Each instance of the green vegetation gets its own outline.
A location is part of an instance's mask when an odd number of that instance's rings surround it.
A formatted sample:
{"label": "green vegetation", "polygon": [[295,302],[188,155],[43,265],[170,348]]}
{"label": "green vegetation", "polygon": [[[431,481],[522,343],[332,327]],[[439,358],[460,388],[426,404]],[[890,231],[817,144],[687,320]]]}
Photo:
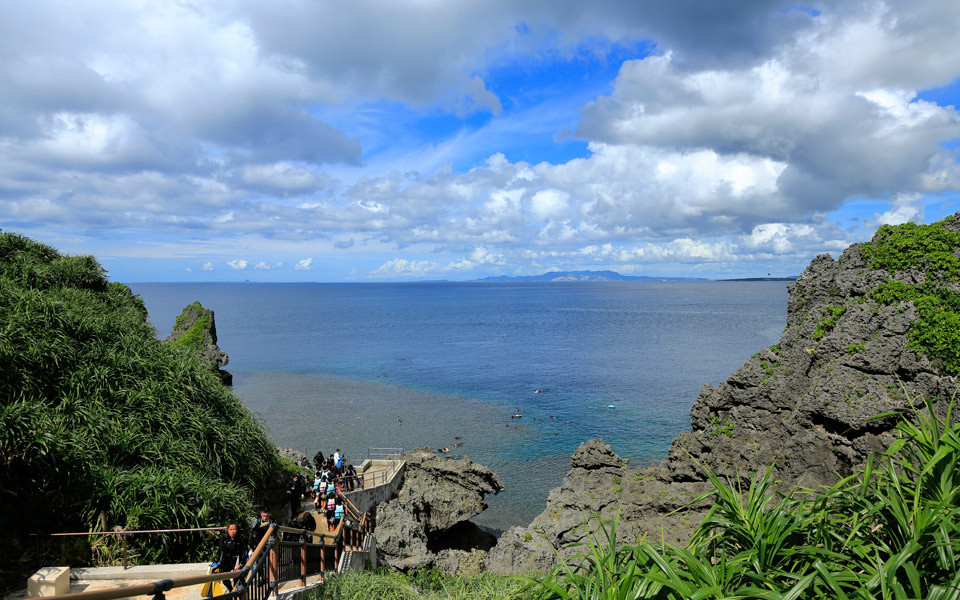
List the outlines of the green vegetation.
{"label": "green vegetation", "polygon": [[947,229],[944,225],[956,221],[955,217],[950,216],[939,222],[928,225],[918,225],[911,222],[896,226],[886,225],[879,228],[871,242],[860,247],[860,254],[874,268],[887,270],[892,276],[899,271],[910,269],[919,269],[944,281],[957,281],[960,277],[960,260],[955,253],[960,246],[960,234]]}
{"label": "green vegetation", "polygon": [[[732,420],[728,419],[724,422],[722,422],[718,415],[713,415],[711,419],[711,435],[715,437],[720,435],[731,436],[735,426]],[[762,384],[766,384],[767,382],[763,380]]]}
{"label": "green vegetation", "polygon": [[641,539],[634,544],[617,544],[617,518],[580,546],[586,549],[569,561],[563,561],[547,575],[530,579],[522,596],[539,599],[638,598],[681,599],[759,598],[772,600],[805,598],[886,599],[926,598],[932,599],[960,598],[960,425],[951,422],[950,409],[945,419],[933,418],[934,410],[915,410],[915,423],[904,421],[897,426],[899,438],[886,452],[869,457],[865,469],[816,494],[780,495],[773,492],[772,468],[754,479],[747,490],[727,483],[701,464],[714,489],[702,498],[712,498],[713,505],[686,547],[680,548]]}
{"label": "green vegetation", "polygon": [[874,268],[887,270],[891,274],[912,269],[925,271],[925,281],[915,286],[892,278],[871,292],[871,298],[879,304],[896,305],[912,301],[918,317],[908,332],[908,348],[933,360],[945,374],[960,375],[960,294],[948,288],[960,281],[960,258],[956,255],[960,245],[960,234],[946,229],[944,225],[955,221],[954,217],[949,217],[943,221],[928,225],[907,224],[881,227],[870,243],[862,245],[859,252]]}
{"label": "green vegetation", "polygon": [[407,574],[382,569],[372,572],[346,573],[330,577],[308,600],[365,600],[373,598],[380,600],[478,600],[515,598],[524,583],[520,578],[483,573],[471,576],[456,576],[446,575],[434,569],[420,569]]}
{"label": "green vegetation", "polygon": [[847,350],[848,354],[854,355],[864,350],[864,343],[856,343],[848,346]]}
{"label": "green vegetation", "polygon": [[828,305],[827,308],[829,315],[822,320],[816,327],[812,336],[814,340],[820,340],[830,331],[834,328],[839,319],[847,310],[846,306]]}
{"label": "green vegetation", "polygon": [[193,325],[188,329],[178,338],[171,343],[171,345],[183,346],[201,352],[206,344],[205,335],[210,328],[211,320],[209,312],[204,309],[200,303],[197,301],[185,309],[176,319],[175,328],[179,329],[183,329],[187,320],[187,315],[191,312],[199,315]]}
{"label": "green vegetation", "polygon": [[[108,281],[101,266],[90,256],[61,256],[54,248],[5,232],[0,235],[0,405],[0,507],[7,518],[3,561],[16,570],[16,560],[35,561],[33,540],[25,545],[27,533],[124,529],[182,528],[217,525],[252,513],[253,493],[279,465],[279,458],[262,427],[191,349],[160,344],[141,300],[124,285]],[[208,536],[194,534],[181,536],[132,536],[127,543],[134,562],[208,559],[211,543]],[[110,561],[116,549],[100,543],[91,558]],[[75,563],[90,557],[90,542],[76,543],[81,555],[70,557]],[[51,551],[52,543],[43,544],[40,551]]]}

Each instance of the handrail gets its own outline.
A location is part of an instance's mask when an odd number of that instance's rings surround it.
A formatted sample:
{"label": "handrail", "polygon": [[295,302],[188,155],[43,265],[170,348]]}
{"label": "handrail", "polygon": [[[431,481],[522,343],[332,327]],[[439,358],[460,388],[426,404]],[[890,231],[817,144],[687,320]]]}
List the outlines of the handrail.
{"label": "handrail", "polygon": [[39,561],[39,536],[57,537],[90,536],[123,536],[122,541],[123,545],[122,550],[122,566],[126,571],[128,562],[127,543],[126,536],[136,534],[177,533],[208,532],[226,530],[225,526],[219,527],[193,528],[167,529],[141,530],[99,531],[101,532],[66,532],[45,534],[37,533],[30,534],[30,536],[38,538],[37,557]]}
{"label": "handrail", "polygon": [[[225,530],[226,526],[218,527],[195,528],[173,529],[137,530],[101,531],[103,532],[69,532],[44,534],[52,537],[65,536],[82,536],[105,535],[122,535],[148,533],[172,533],[197,532]],[[43,534],[30,534],[33,535],[45,535]]]}
{"label": "handrail", "polygon": [[365,458],[370,459],[374,454],[385,459],[392,456],[398,456],[403,453],[403,448],[383,448],[367,447]]}
{"label": "handrail", "polygon": [[258,545],[246,562],[244,567],[252,566],[261,554],[265,545],[274,533],[274,529],[279,526],[275,524],[271,524],[266,532],[262,537]]}
{"label": "handrail", "polygon": [[163,592],[176,588],[246,576],[262,553],[265,546],[272,536],[275,525],[271,525],[254,552],[241,569],[234,571],[181,578],[174,580],[166,579],[151,583],[108,590],[99,590],[64,594],[55,596],[59,600],[113,600],[130,597],[144,595],[162,596]]}
{"label": "handrail", "polygon": [[[366,534],[371,532],[369,514],[363,513],[355,524],[347,526],[346,519],[341,520],[334,532],[320,532],[271,524],[266,532],[242,568],[232,571],[156,581],[151,583],[112,589],[72,593],[48,597],[48,600],[115,600],[137,596],[150,595],[156,600],[164,600],[164,592],[177,588],[230,579],[239,580],[234,591],[214,597],[213,600],[246,600],[250,598],[265,599],[271,594],[277,594],[281,583],[298,579],[306,586],[306,576],[319,574],[322,580],[326,558],[332,558],[337,570],[343,550],[355,550],[363,546]],[[319,549],[319,571],[307,572],[308,548]],[[300,542],[286,542],[279,539],[278,533],[290,533],[302,535]],[[328,541],[332,541],[333,556],[324,556],[324,548],[329,548]],[[319,544],[306,542],[308,535],[322,540]],[[289,554],[289,550],[300,546],[300,553]]]}

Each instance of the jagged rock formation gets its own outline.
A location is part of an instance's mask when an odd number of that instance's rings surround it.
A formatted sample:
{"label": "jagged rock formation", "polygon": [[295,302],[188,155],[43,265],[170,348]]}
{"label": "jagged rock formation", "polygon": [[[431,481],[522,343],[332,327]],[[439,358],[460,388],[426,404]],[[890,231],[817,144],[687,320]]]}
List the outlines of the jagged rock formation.
{"label": "jagged rock formation", "polygon": [[280,457],[283,458],[288,459],[300,468],[312,471],[314,466],[312,462],[302,451],[294,449],[277,446],[277,450]]}
{"label": "jagged rock formation", "polygon": [[[960,213],[932,226],[883,227],[869,244],[853,244],[835,261],[828,255],[819,255],[789,289],[786,326],[778,344],[757,353],[720,385],[705,384],[691,411],[691,429],[675,438],[664,463],[646,470],[629,469],[607,447],[593,441],[579,448],[562,486],[550,493],[546,509],[527,528],[513,528],[504,534],[487,559],[488,569],[501,572],[544,569],[555,562],[553,547],[572,555],[571,543],[583,540],[596,523],[583,524],[593,513],[608,518],[622,506],[619,539],[631,542],[646,531],[672,542],[684,542],[702,517],[703,505],[686,506],[707,488],[700,463],[728,478],[748,482],[753,473],[772,464],[782,487],[828,485],[862,465],[870,452],[886,448],[894,439],[892,431],[900,413],[909,411],[912,398],[949,399],[957,392],[956,374],[960,373],[960,218]],[[895,416],[874,419],[885,412]]]}
{"label": "jagged rock formation", "polygon": [[385,566],[404,571],[419,567],[436,567],[448,572],[470,573],[481,570],[486,552],[497,540],[468,520],[486,510],[485,495],[498,492],[502,487],[502,482],[492,471],[467,459],[449,460],[423,450],[404,453],[401,458],[406,461],[406,471],[403,483],[395,497],[377,508],[377,528],[378,558]]}
{"label": "jagged rock formation", "polygon": [[229,356],[217,347],[217,338],[214,314],[213,310],[205,308],[197,301],[187,306],[177,318],[171,335],[164,339],[164,343],[192,348],[209,362],[212,368],[220,377],[224,385],[232,386],[232,374],[221,368],[229,363]]}

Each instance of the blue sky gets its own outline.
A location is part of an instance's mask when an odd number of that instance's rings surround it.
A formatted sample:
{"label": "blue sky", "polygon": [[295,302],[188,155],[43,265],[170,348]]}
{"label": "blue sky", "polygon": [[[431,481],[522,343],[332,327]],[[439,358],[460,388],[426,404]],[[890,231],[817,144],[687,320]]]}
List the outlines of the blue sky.
{"label": "blue sky", "polygon": [[799,274],[817,253],[837,254],[886,223],[931,222],[959,211],[960,61],[953,38],[960,27],[960,4],[939,1],[787,2],[748,0],[737,2],[502,1],[354,3],[227,0],[217,2],[133,3],[104,0],[92,3],[6,3],[0,21],[0,225],[75,254],[94,254],[118,281],[321,281],[462,280],[556,270],[609,269],[636,275],[731,277]]}

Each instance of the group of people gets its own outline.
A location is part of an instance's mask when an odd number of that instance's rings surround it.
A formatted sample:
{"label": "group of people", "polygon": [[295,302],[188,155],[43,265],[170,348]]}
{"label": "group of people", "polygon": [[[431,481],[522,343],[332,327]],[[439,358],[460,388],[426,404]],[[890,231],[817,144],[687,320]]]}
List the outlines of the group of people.
{"label": "group of people", "polygon": [[325,460],[322,452],[318,451],[313,460],[316,468],[313,485],[313,495],[315,508],[321,512],[329,530],[334,531],[346,512],[339,493],[345,490],[349,491],[362,486],[362,480],[358,477],[354,466],[346,461],[339,448]]}
{"label": "group of people", "polygon": [[[312,486],[314,506],[321,514],[330,532],[334,532],[346,512],[339,492],[362,488],[362,481],[352,464],[347,463],[345,456],[338,449],[326,459],[322,452],[317,452],[313,459],[316,469]],[[243,567],[249,557],[272,525],[276,525],[268,508],[264,505],[259,511],[252,524],[248,535],[243,535],[237,522],[230,522],[221,536],[213,567],[215,572],[224,573],[238,570]],[[301,516],[302,502],[309,492],[307,477],[297,472],[287,487],[286,495],[291,511],[290,526],[316,532],[316,521],[308,511]],[[224,580],[223,585],[232,592],[233,586],[232,580]]]}

